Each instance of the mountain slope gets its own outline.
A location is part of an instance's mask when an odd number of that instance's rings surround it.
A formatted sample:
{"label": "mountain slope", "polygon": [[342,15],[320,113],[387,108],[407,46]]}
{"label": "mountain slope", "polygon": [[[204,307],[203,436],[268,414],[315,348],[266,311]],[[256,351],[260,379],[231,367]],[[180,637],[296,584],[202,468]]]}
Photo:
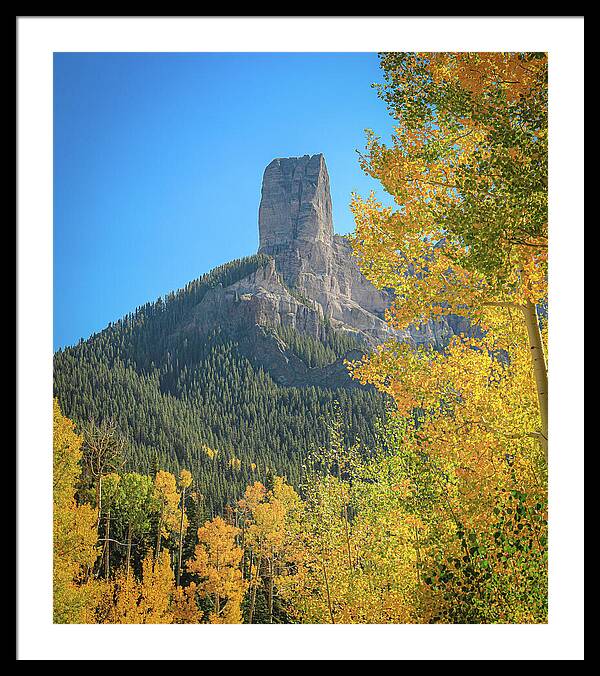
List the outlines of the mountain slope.
{"label": "mountain slope", "polygon": [[265,169],[259,214],[260,245],[258,254],[228,263],[188,284],[184,289],[147,304],[87,340],[55,353],[54,389],[65,414],[78,422],[113,417],[128,440],[130,469],[146,472],[157,466],[176,471],[181,465],[190,469],[209,513],[221,511],[224,505],[239,497],[248,482],[264,479],[270,471],[284,475],[295,485],[300,479],[303,458],[308,451],[326,443],[335,401],[339,402],[349,442],[358,437],[367,444],[373,439],[374,427],[386,408],[384,398],[372,389],[363,388],[349,377],[343,359],[354,359],[373,346],[392,337],[411,342],[443,345],[454,331],[451,319],[398,334],[387,328],[382,314],[392,298],[372,286],[359,271],[346,239],[333,233],[329,179],[323,155],[275,160]]}
{"label": "mountain slope", "polygon": [[[321,341],[292,330],[280,336],[261,327],[215,327],[207,333],[184,330],[198,302],[211,288],[245,274],[263,261],[258,256],[221,267],[168,299],[144,306],[88,340],[56,353],[54,389],[66,414],[78,422],[113,417],[128,440],[129,469],[149,472],[155,464],[173,471],[185,466],[193,472],[199,492],[205,496],[207,512],[220,512],[224,505],[238,498],[249,481],[264,480],[269,471],[285,475],[297,484],[305,451],[327,443],[327,421],[333,416],[334,402],[339,401],[349,439],[359,436],[369,442],[373,433],[373,420],[383,415],[383,397],[350,382],[339,357],[349,349],[348,340],[331,332]],[[278,384],[261,364],[267,357],[264,345],[275,344],[282,362],[290,364],[290,373],[299,371],[299,365],[308,374],[326,373],[338,366],[337,376],[349,381],[351,388],[305,384],[288,387]],[[309,368],[310,359],[327,366]],[[261,355],[252,354],[261,345]]]}

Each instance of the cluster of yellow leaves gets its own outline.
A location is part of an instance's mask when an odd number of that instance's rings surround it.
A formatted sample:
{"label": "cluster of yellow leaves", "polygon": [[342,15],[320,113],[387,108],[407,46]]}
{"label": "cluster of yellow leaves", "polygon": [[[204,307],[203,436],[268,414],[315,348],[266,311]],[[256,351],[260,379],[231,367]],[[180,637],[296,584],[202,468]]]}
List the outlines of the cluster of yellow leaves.
{"label": "cluster of yellow leaves", "polygon": [[191,472],[185,469],[181,469],[179,477],[179,486],[183,489],[187,489],[192,485],[193,479]]}
{"label": "cluster of yellow leaves", "polygon": [[238,457],[234,457],[229,460],[229,466],[235,471],[239,471],[241,468],[241,461]]}
{"label": "cluster of yellow leaves", "polygon": [[55,623],[88,623],[96,598],[96,588],[89,582],[90,572],[98,555],[97,543],[97,511],[88,505],[77,505],[75,498],[76,486],[81,474],[80,466],[82,437],[75,433],[73,423],[62,415],[56,398],[53,403],[53,444],[54,448],[53,477],[53,544],[54,548],[53,575],[53,617]]}
{"label": "cluster of yellow leaves", "polygon": [[[380,182],[394,198],[399,208],[383,207],[372,194],[366,201],[354,195],[351,206],[357,224],[352,244],[363,272],[376,286],[392,288],[396,299],[385,315],[388,323],[399,331],[451,314],[469,318],[472,329],[494,333],[495,344],[481,349],[501,350],[509,343],[531,353],[530,375],[535,373],[543,439],[547,440],[547,392],[545,357],[539,335],[536,307],[547,299],[547,97],[546,56],[511,53],[421,53],[384,56],[383,65],[389,82],[385,96],[400,120],[389,148],[371,134],[362,167]],[[404,379],[400,370],[427,380],[427,363],[392,344],[374,356],[371,368],[364,364],[356,375],[393,395],[405,412],[410,386],[392,382]],[[514,323],[529,327],[529,337],[515,341]]]}
{"label": "cluster of yellow leaves", "polygon": [[217,517],[198,530],[198,543],[195,550],[195,556],[187,565],[188,571],[199,576],[198,590],[201,595],[210,596],[213,601],[213,609],[209,617],[210,623],[221,624],[231,624],[242,623],[241,604],[245,591],[245,585],[240,567],[243,551],[235,542],[240,529],[226,523],[222,518]]}
{"label": "cluster of yellow leaves", "polygon": [[193,594],[190,598],[188,590],[176,590],[169,552],[165,548],[156,560],[151,552],[148,552],[142,563],[141,581],[121,570],[114,579],[103,583],[102,598],[97,611],[98,618],[102,623],[119,624],[164,624],[187,621],[193,614],[192,608]]}
{"label": "cluster of yellow leaves", "polygon": [[509,103],[517,101],[520,96],[528,96],[532,87],[536,86],[541,72],[545,65],[543,60],[530,60],[525,63],[518,53],[510,52],[480,52],[476,53],[462,52],[440,52],[436,53],[422,53],[417,55],[428,59],[432,76],[439,81],[459,84],[461,88],[475,96],[482,97],[492,88],[502,88]]}
{"label": "cluster of yellow leaves", "polygon": [[544,471],[544,462],[538,441],[539,411],[527,347],[527,336],[521,324],[515,321],[513,333],[504,332],[500,341],[492,331],[479,339],[456,336],[444,353],[423,349],[415,349],[405,344],[391,343],[382,346],[369,358],[354,364],[353,375],[364,383],[370,383],[393,397],[400,415],[409,416],[416,410],[422,412],[417,439],[424,451],[456,480],[457,503],[464,507],[468,505],[476,512],[491,514],[490,505],[497,488],[505,484],[508,476],[516,472],[522,485],[531,487],[541,482]]}
{"label": "cluster of yellow leaves", "polygon": [[308,477],[304,489],[307,497],[288,512],[285,524],[283,550],[286,564],[276,578],[278,594],[284,601],[286,610],[294,621],[305,623],[403,623],[417,621],[416,589],[418,582],[415,569],[418,553],[416,529],[425,528],[421,521],[402,518],[397,509],[397,497],[406,487],[392,483],[387,492],[393,496],[392,507],[385,502],[383,477],[368,477],[356,448],[345,449],[339,415],[330,429],[330,443],[307,462]]}
{"label": "cluster of yellow leaves", "polygon": [[[547,299],[547,150],[546,55],[421,53],[383,56],[388,83],[384,96],[399,120],[390,148],[370,133],[363,168],[395,198],[397,208],[384,207],[372,194],[366,201],[354,195],[351,206],[357,226],[352,244],[363,273],[377,286],[394,290],[396,299],[385,318],[398,331],[451,314],[469,318],[469,334],[456,336],[443,352],[392,341],[350,366],[353,376],[393,397],[397,416],[413,430],[401,439],[401,455],[418,459],[421,474],[427,472],[427,491],[420,476],[404,477],[391,489],[398,501],[386,503],[393,522],[408,524],[416,517],[414,542],[419,534],[419,559],[431,566],[433,556],[443,552],[447,562],[463,556],[456,533],[471,532],[488,539],[499,517],[497,503],[502,491],[520,490],[530,505],[546,496],[547,388],[545,369],[545,330],[540,331],[536,307]],[[419,593],[411,597],[421,619],[434,616],[440,599],[419,582]],[[486,570],[506,576],[506,559],[501,552]],[[514,571],[514,584],[527,588],[526,566]],[[510,621],[527,616],[526,610],[515,604]],[[507,606],[497,616],[507,617]]]}
{"label": "cluster of yellow leaves", "polygon": [[296,512],[289,526],[290,532],[287,548],[288,570],[277,578],[278,593],[285,600],[288,612],[295,621],[306,623],[406,623],[417,620],[415,597],[417,584],[416,570],[417,552],[415,537],[415,524],[402,518],[392,510],[374,509],[374,505],[358,505],[357,515],[350,520],[346,509],[351,501],[349,486],[336,477],[330,476],[315,482],[311,495],[303,509]]}
{"label": "cluster of yellow leaves", "polygon": [[377,286],[394,288],[398,300],[389,316],[401,328],[412,321],[419,322],[436,313],[474,314],[485,302],[537,303],[545,296],[547,268],[547,104],[545,75],[547,66],[546,56],[509,53],[427,53],[384,56],[383,64],[389,84],[383,95],[400,120],[388,147],[369,131],[366,155],[360,160],[364,170],[378,180],[394,199],[398,209],[385,208],[372,197],[364,200],[354,194],[351,205],[357,225],[351,243],[365,275]]}
{"label": "cluster of yellow leaves", "polygon": [[215,458],[217,454],[217,451],[211,448],[207,445],[203,443],[202,448],[204,452],[211,460]]}
{"label": "cluster of yellow leaves", "polygon": [[253,622],[257,591],[262,579],[266,579],[269,621],[272,621],[274,591],[277,578],[285,569],[287,559],[289,540],[289,516],[301,507],[301,501],[293,488],[281,477],[276,476],[273,480],[273,487],[269,492],[262,483],[257,482],[247,487],[243,498],[238,501],[238,512],[242,526],[242,543],[250,554],[248,571],[250,599],[249,622]]}
{"label": "cluster of yellow leaves", "polygon": [[514,306],[524,308],[528,302],[535,304],[544,300],[547,294],[547,248],[515,247],[511,254],[514,263],[500,286],[498,280],[462,266],[459,261],[464,248],[449,240],[443,229],[425,228],[423,220],[416,219],[417,227],[411,227],[402,213],[384,206],[371,194],[366,201],[354,195],[351,206],[356,226],[353,242],[353,248],[363,273],[376,287],[393,289],[396,298],[386,313],[386,319],[393,328],[399,330],[450,314],[464,316],[477,323],[483,320],[490,307]]}
{"label": "cluster of yellow leaves", "polygon": [[[180,527],[181,515],[181,509],[179,508],[180,498],[180,494],[178,490],[177,481],[174,475],[165,471],[161,470],[156,473],[154,481],[154,496],[160,506],[159,509],[159,521],[158,538],[167,538],[170,534],[178,531]],[[187,528],[187,517],[184,513],[184,529]],[[157,543],[157,554],[160,549]],[[191,473],[189,478],[191,486]]]}
{"label": "cluster of yellow leaves", "polygon": [[197,624],[200,620],[200,614],[196,600],[197,590],[197,586],[195,582],[191,582],[187,587],[176,587],[174,591],[172,601],[173,623],[178,624]]}
{"label": "cluster of yellow leaves", "polygon": [[259,554],[266,555],[281,548],[285,539],[286,518],[290,512],[298,508],[300,503],[299,497],[292,487],[288,485],[282,477],[274,477],[272,490],[267,492],[263,485],[257,482],[247,489],[243,499],[238,503],[241,508],[250,511],[251,518],[247,533],[247,539]]}

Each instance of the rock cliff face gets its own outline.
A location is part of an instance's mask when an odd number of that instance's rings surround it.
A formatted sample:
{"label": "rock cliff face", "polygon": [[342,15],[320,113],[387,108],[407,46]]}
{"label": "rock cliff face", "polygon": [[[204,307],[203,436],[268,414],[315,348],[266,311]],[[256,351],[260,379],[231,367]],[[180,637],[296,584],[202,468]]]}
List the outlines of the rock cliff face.
{"label": "rock cliff face", "polygon": [[391,300],[389,295],[379,291],[363,277],[352,257],[350,245],[345,238],[334,234],[329,179],[324,157],[319,154],[311,157],[276,159],[269,164],[264,174],[259,215],[260,252],[273,257],[276,268],[285,284],[309,301],[321,319],[327,318],[335,328],[357,333],[369,343],[379,343],[392,335],[383,319],[383,313]]}
{"label": "rock cliff face", "polygon": [[[352,255],[350,244],[344,237],[334,234],[329,177],[323,154],[294,158],[275,159],[267,167],[264,173],[259,211],[259,253],[268,256],[266,264],[247,277],[229,286],[212,289],[195,309],[192,318],[193,328],[209,330],[217,326],[235,329],[261,328],[254,332],[247,350],[262,352],[280,382],[291,384],[298,380],[313,382],[314,374],[309,377],[299,365],[291,360],[270,330],[285,325],[317,339],[322,338],[325,322],[337,330],[352,334],[367,348],[393,337],[415,344],[426,343],[442,346],[458,328],[459,318],[447,318],[419,329],[412,328],[402,332],[393,332],[382,319],[392,299],[388,292],[378,290],[362,275]],[[333,364],[324,376],[326,381],[339,382],[341,369]]]}
{"label": "rock cliff face", "polygon": [[260,237],[259,252],[273,254],[302,244],[311,247],[317,244],[331,247],[333,235],[332,209],[329,178],[323,155],[319,154],[309,157],[275,159],[268,165],[264,172],[259,213],[259,233]]}

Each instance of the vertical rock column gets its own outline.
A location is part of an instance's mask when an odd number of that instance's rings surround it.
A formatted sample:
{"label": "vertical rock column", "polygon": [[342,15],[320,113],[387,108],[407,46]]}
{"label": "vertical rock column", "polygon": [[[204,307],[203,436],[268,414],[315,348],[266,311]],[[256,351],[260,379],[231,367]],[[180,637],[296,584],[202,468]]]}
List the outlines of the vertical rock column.
{"label": "vertical rock column", "polygon": [[259,211],[259,252],[276,255],[287,248],[303,249],[318,243],[331,246],[333,238],[332,210],[329,178],[323,154],[296,158],[282,158],[273,160],[267,167],[264,173]]}

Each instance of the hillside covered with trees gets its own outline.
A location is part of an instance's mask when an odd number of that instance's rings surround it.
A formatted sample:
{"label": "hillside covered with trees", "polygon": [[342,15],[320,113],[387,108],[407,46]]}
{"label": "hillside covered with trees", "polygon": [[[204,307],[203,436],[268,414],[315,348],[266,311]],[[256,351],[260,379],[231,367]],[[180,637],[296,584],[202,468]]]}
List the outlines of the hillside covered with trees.
{"label": "hillside covered with trees", "polygon": [[[282,387],[243,349],[244,331],[228,332],[217,326],[208,334],[180,331],[192,309],[200,302],[209,289],[230,284],[249,275],[269,259],[261,254],[224,265],[167,297],[141,307],[84,342],[57,352],[54,359],[54,391],[65,413],[78,423],[113,421],[125,441],[124,466],[133,471],[149,472],[156,466],[176,473],[187,468],[193,475],[207,514],[217,514],[241,496],[251,480],[264,480],[269,472],[285,476],[297,486],[306,452],[326,443],[327,425],[337,401],[343,412],[347,440],[373,441],[375,425],[385,411],[385,398],[373,388]],[[289,351],[311,368],[327,365],[360,346],[355,340],[324,325],[321,340],[284,326],[275,331]]]}
{"label": "hillside covered with trees", "polygon": [[[265,262],[258,256],[219,268],[176,295],[143,308],[93,338],[57,354],[54,411],[54,622],[130,623],[546,623],[548,618],[548,554],[547,213],[547,56],[539,53],[391,53],[380,55],[384,81],[378,91],[394,119],[395,133],[389,145],[371,132],[360,165],[394,197],[397,208],[384,207],[374,196],[351,198],[356,227],[351,244],[362,273],[378,289],[392,289],[394,302],[384,315],[388,325],[398,332],[452,315],[468,320],[469,332],[457,332],[443,348],[392,339],[350,360],[347,366],[360,387],[332,389],[281,387],[243,354],[243,336],[215,333],[197,342],[178,330],[187,310],[214,284],[241,278]],[[316,366],[348,352],[349,344],[327,332],[323,340],[281,332],[295,354]]]}

